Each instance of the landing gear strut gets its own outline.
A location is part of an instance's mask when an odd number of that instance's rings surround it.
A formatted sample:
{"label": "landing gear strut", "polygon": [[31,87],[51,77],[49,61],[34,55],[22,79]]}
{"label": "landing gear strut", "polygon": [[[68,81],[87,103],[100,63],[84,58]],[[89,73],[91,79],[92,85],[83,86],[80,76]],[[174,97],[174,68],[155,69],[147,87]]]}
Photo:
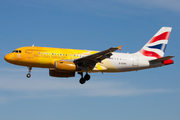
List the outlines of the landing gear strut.
{"label": "landing gear strut", "polygon": [[27,73],[26,77],[29,78],[31,77],[31,73],[30,75],[32,68],[33,67],[29,67],[28,74]]}
{"label": "landing gear strut", "polygon": [[90,79],[90,76],[87,72],[86,74],[83,78],[83,72],[81,72],[77,73],[81,75],[80,81],[79,79],[80,84],[83,84]]}

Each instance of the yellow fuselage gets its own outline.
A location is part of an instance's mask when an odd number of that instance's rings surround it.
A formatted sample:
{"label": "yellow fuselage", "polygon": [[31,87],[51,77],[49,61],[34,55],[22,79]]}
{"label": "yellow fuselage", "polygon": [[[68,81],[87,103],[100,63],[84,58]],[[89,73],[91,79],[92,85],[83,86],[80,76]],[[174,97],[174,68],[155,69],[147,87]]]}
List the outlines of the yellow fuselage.
{"label": "yellow fuselage", "polygon": [[[70,49],[58,48],[42,47],[29,46],[25,47],[22,47],[15,50],[11,53],[5,56],[6,61],[13,64],[24,66],[33,67],[50,68],[54,68],[55,61],[61,60],[65,60],[72,61],[75,59],[76,59],[89,55],[93,54],[98,52],[98,51],[80,50],[74,49]],[[107,68],[102,66],[101,63],[97,63],[94,69],[92,70],[95,72],[99,72],[103,71],[110,72],[117,72],[117,69],[107,60],[105,60],[103,61],[107,63],[106,66],[107,66],[111,69],[107,70]]]}

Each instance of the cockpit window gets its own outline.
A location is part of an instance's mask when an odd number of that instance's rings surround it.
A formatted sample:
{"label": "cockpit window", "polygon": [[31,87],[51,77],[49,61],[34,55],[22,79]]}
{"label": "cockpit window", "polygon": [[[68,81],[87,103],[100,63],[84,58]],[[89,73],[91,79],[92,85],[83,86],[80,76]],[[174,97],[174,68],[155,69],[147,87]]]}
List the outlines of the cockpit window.
{"label": "cockpit window", "polygon": [[18,50],[14,50],[15,53],[18,53]]}
{"label": "cockpit window", "polygon": [[11,53],[21,53],[21,50],[15,50]]}

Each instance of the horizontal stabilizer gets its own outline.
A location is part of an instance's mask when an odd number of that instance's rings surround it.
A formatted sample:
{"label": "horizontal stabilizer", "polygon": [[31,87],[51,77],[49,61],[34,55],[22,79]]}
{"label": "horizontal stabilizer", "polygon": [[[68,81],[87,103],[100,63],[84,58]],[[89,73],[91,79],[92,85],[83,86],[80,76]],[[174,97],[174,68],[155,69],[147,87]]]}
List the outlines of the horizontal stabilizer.
{"label": "horizontal stabilizer", "polygon": [[167,56],[165,57],[164,57],[157,59],[149,61],[150,62],[161,62],[169,59],[175,57],[173,56]]}

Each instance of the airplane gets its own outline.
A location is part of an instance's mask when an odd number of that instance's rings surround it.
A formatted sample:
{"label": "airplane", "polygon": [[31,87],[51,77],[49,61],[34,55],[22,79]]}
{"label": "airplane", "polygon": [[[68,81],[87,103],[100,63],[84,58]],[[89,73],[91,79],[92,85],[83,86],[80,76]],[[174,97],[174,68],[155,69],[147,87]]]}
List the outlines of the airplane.
{"label": "airplane", "polygon": [[[75,77],[76,72],[81,75],[79,82],[83,84],[90,79],[89,73],[98,72],[104,73],[105,72],[121,72],[136,71],[151,68],[159,67],[172,64],[175,62],[171,59],[175,56],[168,56],[164,57],[164,53],[167,45],[172,28],[170,27],[162,27],[139,51],[131,54],[129,53],[125,53],[113,52],[119,49],[121,49],[122,45],[118,47],[112,47],[103,51],[92,51],[88,50],[68,49],[60,48],[42,47],[34,46],[21,47],[16,49],[11,53],[7,54],[4,58],[9,63],[22,66],[27,66],[29,69],[27,76],[27,78],[31,78],[31,71],[33,67],[44,68],[49,68],[49,75],[53,77]],[[84,71],[86,74],[83,76]]]}

